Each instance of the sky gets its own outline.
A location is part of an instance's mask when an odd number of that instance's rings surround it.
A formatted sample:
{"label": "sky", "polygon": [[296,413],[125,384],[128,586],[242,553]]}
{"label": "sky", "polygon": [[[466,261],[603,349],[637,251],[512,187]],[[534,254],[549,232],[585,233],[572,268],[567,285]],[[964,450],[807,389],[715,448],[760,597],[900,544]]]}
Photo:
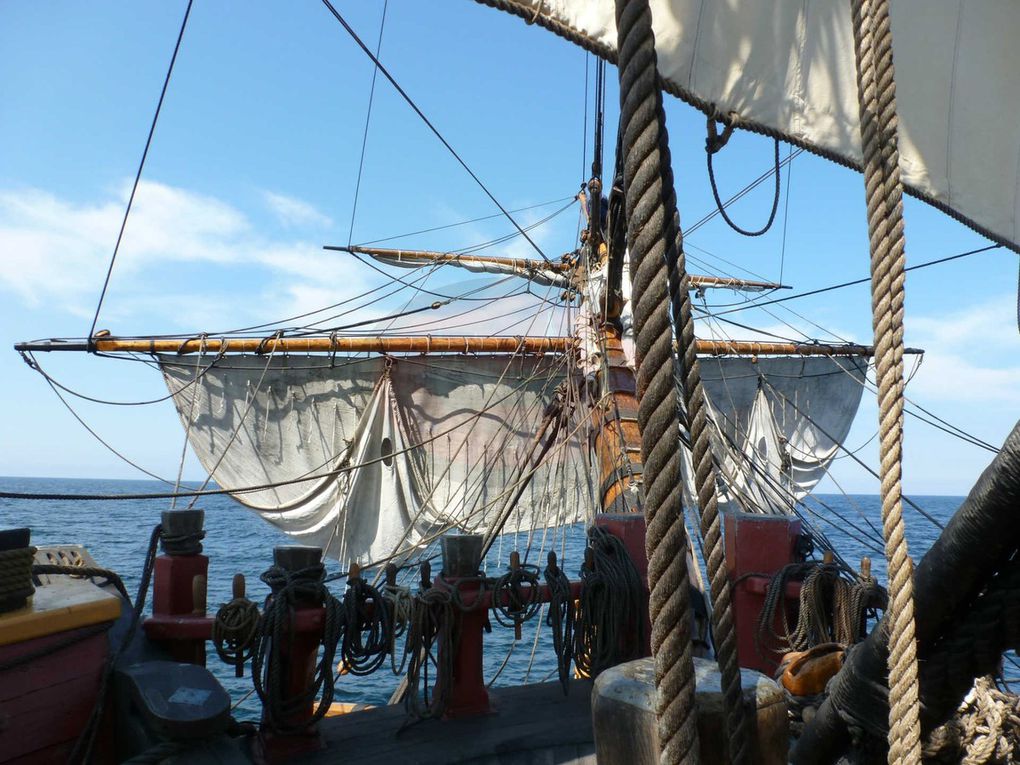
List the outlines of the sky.
{"label": "sky", "polygon": [[[498,213],[497,209],[385,80],[379,77],[365,140],[372,65],[320,2],[228,4],[199,0],[194,5],[97,326],[125,335],[211,332],[272,321],[350,299],[384,282],[377,272],[321,246],[380,239]],[[90,326],[186,2],[43,1],[0,3],[0,386],[6,406],[0,438],[0,475],[145,478],[110,449],[159,476],[174,478],[180,467],[184,433],[170,403],[108,407],[64,394],[72,408],[111,448],[100,445],[12,347],[18,340],[85,335]],[[528,226],[565,206],[589,172],[593,62],[587,54],[538,28],[467,0],[388,0],[379,58],[503,205]],[[906,344],[927,350],[906,391],[910,400],[993,445],[1001,444],[1020,414],[1020,348],[1016,255],[1000,249],[908,274]],[[869,275],[863,182],[857,174],[804,152],[782,170],[779,214],[770,232],[754,240],[737,235],[717,216],[686,239],[690,271],[781,280],[801,293]],[[862,285],[727,317],[784,337],[834,337],[866,343],[871,337],[869,288]],[[910,417],[906,420],[904,486],[912,494],[965,494],[992,456]],[[62,385],[92,397],[130,403],[166,396],[160,375],[144,364],[67,354],[39,354],[44,370]],[[714,210],[705,164],[705,118],[679,101],[667,99],[667,116],[681,218],[685,226]],[[913,199],[906,204],[908,266],[984,246],[985,239]],[[715,161],[721,193],[726,198],[772,166],[772,141],[738,132]],[[391,240],[388,245],[452,250],[501,237],[513,228],[499,215],[475,223]],[[578,212],[575,205],[530,232],[540,248],[553,258],[576,247]],[[867,392],[847,444],[866,464],[877,466],[876,407]],[[374,48],[384,8],[382,0],[341,0],[336,7]],[[765,183],[730,209],[738,224],[756,229],[769,215],[773,185]],[[843,457],[825,489],[876,494],[878,481]],[[606,146],[614,146],[618,103],[615,68],[608,67]],[[463,272],[437,275],[431,286],[503,289]],[[519,237],[485,252],[531,258],[536,253]],[[353,314],[378,316],[405,305],[391,300]],[[741,302],[741,295],[719,291],[708,296],[715,305]],[[184,477],[204,478],[195,458],[185,456]],[[482,333],[497,325],[491,321],[461,327],[461,333]],[[354,204],[363,139],[364,171]],[[730,327],[737,339],[755,333]]]}

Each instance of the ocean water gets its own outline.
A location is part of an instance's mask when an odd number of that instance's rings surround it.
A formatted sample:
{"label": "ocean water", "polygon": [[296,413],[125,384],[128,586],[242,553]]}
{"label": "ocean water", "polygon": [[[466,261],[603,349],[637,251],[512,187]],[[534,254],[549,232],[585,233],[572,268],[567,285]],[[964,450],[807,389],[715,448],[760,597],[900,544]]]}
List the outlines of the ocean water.
{"label": "ocean water", "polygon": [[[101,566],[118,571],[132,594],[136,591],[149,533],[169,504],[167,500],[130,500],[77,502],[0,499],[0,529],[31,526],[33,545],[75,543],[84,545]],[[206,511],[205,553],[209,556],[209,612],[230,599],[231,578],[239,571],[246,576],[248,597],[260,602],[269,590],[258,578],[272,563],[272,547],[290,543],[286,536],[225,496],[203,497],[198,506]],[[880,538],[880,501],[876,495],[845,496],[821,496],[806,515],[846,561],[855,568],[863,555],[872,557],[874,574],[884,583],[885,570]],[[522,641],[513,641],[513,630],[495,624],[485,643],[485,673],[495,686],[541,681],[555,677],[555,660],[547,627],[541,618],[524,625]],[[544,566],[547,550],[555,550],[564,569],[574,578],[579,569],[584,545],[584,528],[576,526],[499,539],[484,564],[488,574],[494,576],[505,570],[510,550],[520,550],[525,561]],[[158,492],[166,488],[156,482],[33,478],[0,478],[0,491],[66,494],[107,494]],[[357,703],[385,704],[401,679],[385,669],[367,677],[343,676],[336,686],[336,701]],[[254,719],[259,713],[249,674],[239,679],[209,650],[208,666],[233,696],[238,718]],[[915,561],[928,549],[938,534],[938,527],[918,513],[907,508],[907,538]],[[911,498],[939,523],[945,523],[962,502],[963,497],[916,496]],[[334,595],[342,596],[343,582],[333,584]],[[338,562],[327,563],[330,574],[340,571]],[[416,581],[416,573],[406,572]]]}

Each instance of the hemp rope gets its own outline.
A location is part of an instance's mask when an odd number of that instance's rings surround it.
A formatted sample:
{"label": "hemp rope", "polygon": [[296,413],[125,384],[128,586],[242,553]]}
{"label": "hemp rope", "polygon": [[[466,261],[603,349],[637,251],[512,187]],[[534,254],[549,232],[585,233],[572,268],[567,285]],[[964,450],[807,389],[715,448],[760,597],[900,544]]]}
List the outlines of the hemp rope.
{"label": "hemp rope", "polygon": [[32,568],[36,548],[29,546],[0,552],[0,601],[25,599],[33,595],[34,589],[32,582]]}
{"label": "hemp rope", "polygon": [[907,548],[902,514],[903,336],[905,246],[903,228],[902,183],[900,178],[892,43],[888,0],[852,0],[853,28],[857,65],[858,93],[872,271],[872,307],[880,424],[880,466],[883,530],[889,575],[889,678],[890,700],[889,763],[921,763],[918,672],[913,603],[913,566]]}
{"label": "hemp rope", "polygon": [[633,285],[640,429],[645,479],[642,483],[648,553],[652,652],[655,659],[656,708],[661,763],[695,762],[698,758],[686,532],[681,504],[680,439],[672,328],[666,307],[669,300],[680,335],[684,399],[689,415],[697,488],[713,604],[713,624],[726,704],[732,762],[739,765],[748,761],[749,749],[731,607],[728,574],[723,555],[713,467],[706,426],[705,402],[696,355],[693,319],[675,195],[661,91],[658,82],[651,14],[647,0],[616,0],[618,38],[622,142],[628,225],[627,235]]}

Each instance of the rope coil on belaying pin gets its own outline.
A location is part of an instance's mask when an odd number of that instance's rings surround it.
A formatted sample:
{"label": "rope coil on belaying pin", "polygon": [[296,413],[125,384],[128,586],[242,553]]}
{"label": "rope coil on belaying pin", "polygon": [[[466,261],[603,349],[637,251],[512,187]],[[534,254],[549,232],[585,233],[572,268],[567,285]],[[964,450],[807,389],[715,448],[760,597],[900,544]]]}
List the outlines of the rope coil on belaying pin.
{"label": "rope coil on belaying pin", "polygon": [[243,574],[237,573],[233,581],[233,597],[231,601],[220,606],[214,618],[212,629],[212,641],[217,654],[224,663],[235,668],[235,677],[243,677],[244,664],[252,655],[261,616],[257,604],[245,597],[245,582]]}
{"label": "rope coil on belaying pin", "polygon": [[492,607],[495,618],[500,625],[515,628],[515,639],[521,639],[521,625],[535,616],[541,608],[542,604],[539,599],[538,567],[521,563],[519,554],[515,550],[511,555],[509,570],[495,581],[493,588]]}
{"label": "rope coil on belaying pin", "polygon": [[359,568],[352,563],[347,582],[348,588],[343,597],[344,631],[341,643],[341,672],[360,676],[368,675],[380,668],[389,654],[392,642],[392,622],[389,611],[381,593],[361,577]]}
{"label": "rope coil on belaying pin", "polygon": [[[456,638],[456,621],[452,592],[444,587],[433,587],[431,580],[431,567],[428,561],[421,563],[421,590],[412,600],[411,617],[406,633],[405,650],[408,690],[404,698],[405,708],[410,718],[419,719],[440,717],[446,709],[447,695],[452,684],[452,656]],[[429,698],[430,685],[428,668],[431,660],[436,666],[436,688],[440,691]]]}
{"label": "rope coil on belaying pin", "polygon": [[549,607],[546,622],[551,628],[554,653],[557,657],[557,666],[558,678],[566,696],[569,688],[569,670],[573,655],[573,633],[575,617],[574,599],[571,592],[570,580],[558,566],[555,551],[550,551],[548,555],[548,564],[544,571],[544,577],[549,590]]}

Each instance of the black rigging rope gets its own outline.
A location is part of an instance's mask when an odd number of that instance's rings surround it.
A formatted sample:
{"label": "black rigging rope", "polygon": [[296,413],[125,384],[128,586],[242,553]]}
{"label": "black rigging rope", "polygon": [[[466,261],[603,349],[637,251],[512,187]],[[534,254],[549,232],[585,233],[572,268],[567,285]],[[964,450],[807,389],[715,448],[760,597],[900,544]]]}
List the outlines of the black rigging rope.
{"label": "black rigging rope", "polygon": [[88,335],[89,343],[94,335],[100,312],[108,287],[119,249],[143,170],[173,70],[178,54],[191,10],[193,0],[188,0],[188,2],[159,98],[150,126],[144,149],[137,169],[132,187],[113,251],[105,277],[97,305]]}
{"label": "black rigging rope", "polygon": [[714,117],[708,117],[709,136],[706,140],[706,160],[710,185],[717,209],[725,221],[734,231],[748,237],[758,237],[768,232],[773,224],[778,210],[781,188],[780,165],[780,143],[778,138],[774,139],[774,165],[775,187],[773,203],[769,217],[764,226],[756,230],[745,229],[736,224],[728,214],[720,197],[714,172],[713,157],[726,143],[732,133],[734,123],[727,124],[721,136],[717,133],[715,125],[716,121]]}
{"label": "black rigging rope", "polygon": [[542,258],[547,263],[551,262],[535,241],[531,238],[474,172],[407,93],[397,82],[380,60],[371,51],[329,0],[322,0],[323,3],[354,41],[371,60],[377,68],[395,88],[399,94],[489,198]]}

